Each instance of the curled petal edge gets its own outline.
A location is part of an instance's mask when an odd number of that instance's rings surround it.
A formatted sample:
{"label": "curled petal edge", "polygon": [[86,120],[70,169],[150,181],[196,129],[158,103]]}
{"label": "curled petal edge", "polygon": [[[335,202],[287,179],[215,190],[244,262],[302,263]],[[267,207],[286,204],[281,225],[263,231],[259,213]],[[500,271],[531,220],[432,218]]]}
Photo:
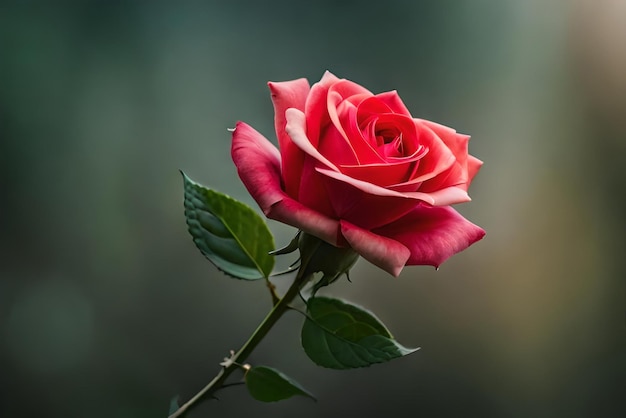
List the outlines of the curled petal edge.
{"label": "curled petal edge", "polygon": [[363,229],[348,222],[344,221],[340,221],[341,233],[351,247],[365,259],[396,277],[399,275],[411,255],[410,251],[406,246],[399,242]]}
{"label": "curled petal edge", "polygon": [[287,125],[286,130],[293,142],[305,153],[316,160],[322,165],[329,168],[316,167],[316,171],[331,178],[345,182],[366,193],[374,195],[400,197],[424,201],[429,204],[435,206],[444,206],[452,204],[467,202],[471,200],[466,190],[459,187],[451,187],[433,192],[424,193],[420,192],[399,192],[378,186],[371,183],[352,178],[342,173],[338,167],[322,155],[311,143],[306,134],[306,126],[305,115],[300,111],[294,108],[290,108],[286,112]]}
{"label": "curled petal edge", "polygon": [[485,236],[485,231],[481,228],[464,218],[461,214],[451,207],[430,207],[420,205],[402,218],[395,222],[384,227],[376,229],[374,233],[379,234],[401,243],[409,249],[411,254],[407,261],[407,265],[429,265],[438,267],[451,256],[464,250]]}
{"label": "curled petal edge", "polygon": [[340,239],[339,230],[339,222],[301,204],[287,195],[281,188],[280,163],[280,156],[278,150],[261,134],[250,126],[242,122],[238,122],[233,133],[231,154],[239,175],[245,187],[267,217],[288,224],[320,238],[336,246],[345,246],[344,240]]}
{"label": "curled petal edge", "polygon": [[339,233],[339,222],[301,204],[285,195],[283,199],[272,205],[268,210],[264,211],[267,217],[292,226],[317,237],[335,246],[341,247],[345,245]]}
{"label": "curled petal edge", "polygon": [[300,79],[283,82],[269,82],[268,84],[275,112],[275,128],[278,140],[283,163],[281,169],[283,178],[285,182],[285,188],[288,194],[297,197],[299,186],[300,173],[302,169],[304,155],[291,140],[285,131],[286,125],[286,117],[285,113],[288,108],[295,108],[304,111],[305,105],[310,89],[308,81],[303,78]]}
{"label": "curled petal edge", "polygon": [[255,129],[243,122],[237,122],[236,127],[232,131],[231,156],[236,167],[240,178],[244,185],[263,211],[281,199],[284,194],[280,184],[280,154],[277,148]]}

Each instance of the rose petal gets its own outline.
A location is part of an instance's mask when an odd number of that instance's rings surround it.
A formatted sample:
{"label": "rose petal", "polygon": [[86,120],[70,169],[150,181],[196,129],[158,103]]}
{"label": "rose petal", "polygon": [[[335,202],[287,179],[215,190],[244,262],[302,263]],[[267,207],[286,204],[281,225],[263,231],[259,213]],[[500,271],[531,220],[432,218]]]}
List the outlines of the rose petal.
{"label": "rose petal", "polygon": [[379,196],[400,197],[417,200],[421,200],[434,206],[443,206],[471,201],[470,197],[464,189],[456,186],[450,187],[444,189],[426,193],[418,191],[416,192],[401,192],[388,188],[384,188],[371,183],[352,178],[342,173],[318,167],[317,166],[316,171],[326,176],[351,185],[365,193],[370,195]]}
{"label": "rose petal", "polygon": [[367,182],[350,177],[340,172],[319,167],[315,169],[316,171],[328,177],[350,185],[357,189],[358,189],[367,194],[376,196],[405,198],[418,200],[422,200],[430,204],[434,203],[433,197],[432,199],[429,193],[413,192],[402,193],[392,190]]}
{"label": "rose petal", "polygon": [[473,156],[469,155],[471,156],[468,156],[468,178],[467,187],[469,187],[475,175],[476,175],[483,164],[483,162],[477,158]]}
{"label": "rose petal", "polygon": [[[384,162],[371,164],[353,165],[340,165],[339,167],[342,173],[357,179],[382,186],[386,188],[406,181],[413,173],[419,161],[425,153],[425,149],[415,151],[415,155],[405,158],[397,158],[399,159],[390,158],[390,162]],[[417,186],[412,190],[405,191],[417,191]]]}
{"label": "rose petal", "polygon": [[[358,149],[354,149],[356,144],[357,146],[362,142],[358,140],[348,140],[344,134],[340,133],[336,126],[330,124],[321,134],[317,149],[324,156],[335,164],[358,164]],[[340,111],[342,120],[355,120],[356,107],[348,102],[344,102]],[[360,138],[359,133],[355,138]]]}
{"label": "rose petal", "polygon": [[330,119],[327,112],[327,100],[328,88],[340,80],[327,70],[321,80],[313,85],[306,100],[305,108],[306,124],[308,128],[307,135],[312,144],[316,147],[318,143],[321,129],[329,123]]}
{"label": "rose petal", "polygon": [[[338,109],[340,105],[344,100],[349,100],[349,102],[356,106],[358,106],[365,98],[373,96],[373,94],[361,86],[349,80],[342,79],[330,86],[327,96],[327,110],[331,121],[343,136],[349,141],[351,138],[347,136],[342,123]],[[356,96],[356,100],[350,100],[350,96]]]}
{"label": "rose petal", "polygon": [[300,181],[300,188],[298,200],[303,204],[329,216],[334,214],[330,201],[322,180],[316,170],[318,166],[328,167],[333,170],[338,170],[338,168],[318,151],[311,143],[306,135],[305,116],[301,111],[292,108],[287,110],[286,114],[287,118],[287,125],[286,130],[295,145],[305,153],[304,161]]}
{"label": "rose petal", "polygon": [[423,143],[421,136],[417,136],[420,132],[417,128],[413,120],[403,115],[386,113],[370,117],[375,124],[374,135],[376,131],[385,130],[395,130],[401,133],[401,149],[395,152],[400,152],[400,154],[395,157],[409,156],[414,154],[419,149],[429,147]]}
{"label": "rose petal", "polygon": [[399,275],[410,256],[410,250],[402,244],[397,241],[376,234],[358,227],[346,221],[340,221],[341,233],[351,247],[365,259],[396,277]]}
{"label": "rose petal", "polygon": [[[413,197],[409,197],[409,193],[403,194],[387,190],[366,182],[362,182],[332,171],[317,168],[317,172],[323,174],[322,178],[325,182],[326,195],[330,204],[332,205],[334,218],[346,220],[360,227],[368,230],[383,226],[400,218],[413,209],[420,201]],[[366,192],[367,187],[355,187],[356,182],[386,191],[383,195]],[[426,199],[431,196],[421,196]]]}
{"label": "rose petal", "polygon": [[310,88],[307,80],[303,78],[295,80],[284,82],[268,82],[275,111],[275,127],[279,143],[280,152],[282,157],[282,177],[284,181],[286,192],[294,198],[298,199],[298,194],[300,179],[304,155],[292,142],[285,131],[286,123],[287,123],[285,113],[288,108],[294,108],[304,111],[306,101]]}
{"label": "rose petal", "polygon": [[392,109],[385,103],[376,96],[371,96],[362,101],[358,106],[357,123],[362,126],[365,120],[373,116],[377,117],[382,114],[393,114]]}
{"label": "rose petal", "polygon": [[331,162],[336,166],[344,164],[351,165],[355,165],[359,164],[358,153],[354,146],[354,140],[353,143],[346,140],[344,136],[332,125],[331,125],[326,128],[317,148],[318,152]]}
{"label": "rose petal", "polygon": [[335,246],[345,246],[345,242],[340,235],[339,221],[328,217],[286,196],[283,200],[273,205],[266,215],[270,218],[289,225],[315,236]]}
{"label": "rose petal", "polygon": [[424,205],[420,205],[402,218],[387,226],[373,230],[372,233],[381,235],[400,242],[410,250],[411,254],[406,265],[431,265],[437,267],[443,263],[449,257],[463,250],[484,237],[485,231],[467,220],[451,207],[431,207]]}
{"label": "rose petal", "polygon": [[374,96],[371,92],[364,87],[350,80],[345,79],[341,79],[330,87],[329,91],[338,93],[341,97],[347,100],[352,96],[357,96],[361,97],[361,95],[368,96]]}
{"label": "rose petal", "polygon": [[424,125],[428,127],[440,137],[448,146],[452,146],[451,142],[454,142],[454,139],[450,140],[447,139],[456,135],[456,130],[447,126],[438,123],[423,119],[415,118],[414,120],[418,123]]}
{"label": "rose petal", "polygon": [[428,153],[425,157],[421,159],[417,172],[412,180],[423,181],[430,180],[451,167],[455,163],[456,159],[454,155],[442,140],[426,125],[415,121],[419,143],[428,149]]}
{"label": "rose petal", "polygon": [[418,121],[429,128],[442,140],[455,156],[457,162],[456,166],[451,168],[451,172],[442,173],[440,178],[433,178],[432,181],[425,182],[424,189],[429,190],[455,185],[468,189],[471,181],[478,171],[483,162],[468,154],[468,144],[470,137],[466,135],[457,133],[454,129],[434,122],[420,119]]}
{"label": "rose petal", "polygon": [[467,168],[462,166],[458,161],[455,161],[451,167],[433,178],[423,182],[419,190],[422,192],[433,192],[450,187],[459,187],[467,191]]}
{"label": "rose petal", "polygon": [[428,120],[418,119],[420,123],[422,123],[427,126],[441,138],[456,157],[463,171],[462,179],[455,179],[457,184],[465,183],[467,189],[471,182],[483,163],[477,158],[469,155],[468,148],[469,136],[457,133],[454,129]]}
{"label": "rose petal", "polygon": [[336,218],[336,214],[330,201],[330,198],[325,185],[323,176],[319,174],[316,170],[320,163],[309,155],[306,155],[305,158],[300,185],[301,185],[299,201],[304,205],[332,218]]}
{"label": "rose petal", "polygon": [[408,109],[404,104],[401,99],[397,93],[394,89],[393,91],[385,92],[378,94],[375,96],[387,105],[393,112],[405,115],[411,117],[410,111]]}
{"label": "rose petal", "polygon": [[332,170],[339,171],[337,167],[319,152],[316,148],[310,141],[306,133],[306,116],[300,111],[294,108],[286,110],[286,116],[287,120],[286,131],[294,144],[301,150]]}
{"label": "rose petal", "polygon": [[[379,154],[375,146],[375,142],[371,143],[365,136],[363,131],[359,126],[357,122],[357,115],[358,111],[356,106],[344,100],[345,109],[345,113],[341,118],[341,126],[343,129],[343,134],[332,124],[324,131],[323,136],[325,138],[329,136],[336,136],[348,144],[354,154],[354,157],[357,164],[363,164],[380,163],[386,161]],[[328,155],[327,152],[332,152],[332,150],[325,150],[323,155]]]}
{"label": "rose petal", "polygon": [[242,122],[238,122],[232,134],[231,155],[241,179],[247,189],[265,213],[275,203],[284,198],[284,193],[281,187],[280,164],[280,152],[264,136],[248,125]]}
{"label": "rose petal", "polygon": [[464,187],[456,186],[453,186],[442,189],[426,193],[431,198],[434,203],[431,204],[434,206],[447,206],[455,204],[463,203],[471,201],[471,199]]}
{"label": "rose petal", "polygon": [[280,166],[280,158],[278,150],[264,137],[250,126],[242,122],[238,122],[233,134],[231,154],[241,180],[245,186],[267,217],[288,224],[318,237],[334,245],[340,245],[345,244],[339,238],[339,225],[338,221],[325,216],[314,210],[305,206],[291,198],[281,189]]}

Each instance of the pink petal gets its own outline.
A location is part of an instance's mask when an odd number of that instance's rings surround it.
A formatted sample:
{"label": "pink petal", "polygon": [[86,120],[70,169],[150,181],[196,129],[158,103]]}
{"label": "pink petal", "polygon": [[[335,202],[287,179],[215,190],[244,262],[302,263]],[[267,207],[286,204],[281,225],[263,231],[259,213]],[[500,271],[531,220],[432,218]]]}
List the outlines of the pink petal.
{"label": "pink petal", "polygon": [[300,178],[300,187],[297,200],[308,207],[310,207],[326,215],[331,215],[334,213],[323,183],[321,177],[316,171],[318,166],[327,167],[338,172],[338,168],[318,151],[311,143],[306,135],[305,116],[301,111],[292,108],[287,110],[286,114],[287,118],[287,125],[286,130],[289,136],[297,147],[305,153],[302,172]]}
{"label": "pink petal", "polygon": [[393,91],[385,92],[378,94],[375,96],[382,101],[391,108],[393,112],[405,115],[411,117],[410,111],[408,109],[404,104],[399,96],[395,90]]}
{"label": "pink petal", "polygon": [[417,121],[415,121],[419,143],[428,149],[428,154],[420,160],[420,164],[413,180],[423,181],[430,180],[451,167],[455,163],[456,159],[454,155],[442,140],[427,126]]}
{"label": "pink petal", "polygon": [[374,96],[371,92],[362,86],[352,81],[344,79],[340,79],[339,81],[333,84],[330,88],[330,92],[335,92],[339,94],[342,98],[347,99],[352,96],[359,95]]}
{"label": "pink petal", "polygon": [[455,204],[463,203],[471,201],[471,199],[469,196],[465,187],[456,186],[453,186],[427,193],[423,193],[428,195],[433,201],[432,206],[447,206]]}
{"label": "pink petal", "polygon": [[330,201],[325,185],[323,176],[319,174],[316,170],[320,163],[309,155],[306,154],[300,184],[301,187],[298,201],[304,205],[332,218],[336,218],[336,214]]}
{"label": "pink petal", "polygon": [[302,167],[304,157],[301,152],[292,142],[285,131],[286,123],[287,123],[285,113],[288,108],[294,108],[304,111],[306,101],[310,88],[307,80],[303,78],[297,80],[282,82],[268,82],[275,111],[275,127],[279,143],[280,152],[282,156],[282,178],[284,179],[285,189],[290,196],[297,198],[298,196],[300,174]]}
{"label": "pink petal", "polygon": [[[340,105],[346,100],[353,105],[358,106],[365,98],[373,96],[372,93],[363,87],[349,80],[342,79],[335,83],[329,88],[327,96],[327,109],[330,119],[334,125],[345,138],[349,141],[349,138],[344,129],[339,110]],[[356,100],[348,100],[352,97],[356,96]]]}
{"label": "pink petal", "polygon": [[[344,113],[341,117],[341,121],[342,134],[337,127],[331,124],[324,132],[323,138],[320,139],[320,147],[323,145],[328,137],[335,138],[334,141],[343,141],[350,149],[354,155],[353,159],[354,163],[359,164],[379,163],[385,161],[378,153],[373,144],[369,142],[358,125],[357,120],[357,107],[351,103],[343,101]],[[339,162],[331,158],[331,155],[334,151],[330,149],[326,149],[321,152],[335,163],[339,163],[346,164],[346,162]]]}
{"label": "pink petal", "polygon": [[469,186],[475,175],[476,175],[483,164],[483,162],[477,158],[470,155],[469,157],[468,155],[468,180],[467,184],[468,188]]}
{"label": "pink petal", "polygon": [[327,108],[329,117],[332,124],[341,134],[345,139],[345,140],[349,140],[348,136],[341,122],[340,117],[338,110],[339,105],[344,101],[344,98],[337,92],[329,90],[327,98]]}
{"label": "pink petal", "polygon": [[421,120],[421,122],[435,133],[446,145],[455,157],[456,161],[450,168],[434,177],[429,179],[422,184],[419,191],[426,192],[433,191],[448,187],[456,186],[462,188],[467,191],[472,179],[482,164],[482,162],[474,157],[468,154],[468,148],[469,136],[457,133],[454,129],[433,122]]}
{"label": "pink petal", "polygon": [[467,220],[451,207],[431,207],[424,205],[420,205],[404,217],[389,225],[372,231],[372,232],[400,242],[410,250],[411,254],[406,265],[431,265],[437,267],[443,263],[449,257],[463,250],[484,237],[485,231]]}
{"label": "pink petal", "polygon": [[[345,133],[341,133],[336,126],[330,124],[324,131],[319,140],[317,148],[320,153],[335,164],[358,164],[358,150],[353,146],[363,142],[358,141],[354,141],[348,138]],[[342,102],[347,106],[342,106],[341,113],[341,119],[348,121],[356,119],[356,107],[346,102]],[[362,138],[357,129],[356,138]],[[346,124],[350,126],[349,122]]]}
{"label": "pink petal", "polygon": [[[324,175],[322,177],[325,181],[326,197],[332,206],[334,218],[341,219],[368,230],[388,224],[400,218],[413,209],[420,201],[413,197],[413,193],[401,193],[390,191],[370,183],[359,181],[333,171],[318,168],[317,172]],[[383,190],[385,194],[370,193],[375,189]],[[429,195],[422,195],[423,199],[430,199]]]}
{"label": "pink petal", "polygon": [[433,205],[434,201],[429,193],[411,192],[402,193],[392,190],[364,181],[350,177],[338,171],[317,167],[316,171],[328,177],[347,184],[368,194],[385,197],[393,197],[413,199],[418,200],[422,200]]}
{"label": "pink petal", "polygon": [[231,154],[240,177],[245,186],[267,217],[288,224],[318,237],[334,245],[341,245],[345,243],[339,239],[339,225],[338,221],[325,216],[314,210],[303,205],[291,198],[281,189],[280,166],[280,158],[278,150],[264,137],[250,126],[242,122],[238,122],[233,134]]}
{"label": "pink petal", "polygon": [[291,226],[315,236],[335,246],[344,246],[346,242],[339,236],[339,221],[328,217],[286,196],[285,198],[271,207],[267,214],[268,217]]}
{"label": "pink petal", "polygon": [[[357,151],[363,148],[368,148],[366,144],[360,139],[356,141],[349,141],[333,126],[331,125],[326,128],[317,148],[320,154],[337,166],[345,164],[350,165],[357,165],[361,162]],[[371,148],[369,148],[369,152],[371,153]],[[356,134],[360,136],[360,132]]]}
{"label": "pink petal", "polygon": [[328,177],[350,185],[366,194],[377,196],[397,197],[423,201],[434,206],[442,206],[471,201],[467,192],[464,188],[454,186],[431,192],[402,192],[396,191],[390,188],[386,188],[367,182],[350,177],[340,172],[317,167],[316,171]]}
{"label": "pink petal", "polygon": [[447,126],[438,123],[423,119],[415,118],[415,120],[417,123],[425,125],[438,135],[448,146],[452,146],[455,140],[453,135],[456,135],[456,130]]}
{"label": "pink petal", "polygon": [[[389,187],[406,181],[412,174],[419,160],[423,155],[425,150],[418,150],[414,155],[406,158],[394,158],[387,162],[380,162],[372,164],[352,165],[340,165],[340,171],[350,177],[385,187]],[[417,187],[412,190],[411,191],[417,190]]]}
{"label": "pink petal", "polygon": [[386,113],[388,114],[380,114],[373,117],[372,120],[375,121],[375,129],[394,129],[400,131],[402,135],[402,140],[403,156],[408,156],[413,154],[420,148],[428,147],[428,145],[423,144],[422,137],[417,135],[421,133],[417,128],[413,120],[403,115]]}
{"label": "pink petal", "polygon": [[394,240],[376,234],[358,227],[346,221],[340,221],[342,235],[353,249],[368,261],[393,275],[397,277],[409,258],[410,254],[410,250],[402,244]]}
{"label": "pink petal", "polygon": [[327,100],[328,88],[340,80],[331,73],[326,71],[321,80],[313,85],[307,98],[305,106],[306,124],[308,128],[307,134],[314,146],[317,146],[321,128],[331,122],[327,110]]}
{"label": "pink petal", "polygon": [[284,193],[281,187],[280,162],[280,152],[264,136],[248,125],[242,122],[238,122],[232,135],[231,155],[240,177],[245,186],[264,212],[267,213],[271,206],[284,198]]}
{"label": "pink petal", "polygon": [[423,120],[419,120],[430,129],[443,141],[463,167],[465,170],[468,151],[468,144],[470,137],[467,135],[457,133],[454,129],[431,121]]}
{"label": "pink petal", "polygon": [[359,125],[363,125],[364,121],[372,116],[378,116],[382,114],[394,114],[390,107],[376,96],[371,96],[361,102],[358,106],[358,113],[357,122]]}
{"label": "pink petal", "polygon": [[309,139],[307,135],[306,118],[303,112],[296,109],[288,109],[286,112],[287,123],[286,127],[286,131],[292,141],[298,148],[324,165],[336,171],[339,171],[337,167],[319,152]]}
{"label": "pink petal", "polygon": [[467,168],[462,166],[463,165],[456,160],[451,167],[433,178],[423,182],[419,189],[420,191],[429,193],[450,187],[459,187],[467,191]]}

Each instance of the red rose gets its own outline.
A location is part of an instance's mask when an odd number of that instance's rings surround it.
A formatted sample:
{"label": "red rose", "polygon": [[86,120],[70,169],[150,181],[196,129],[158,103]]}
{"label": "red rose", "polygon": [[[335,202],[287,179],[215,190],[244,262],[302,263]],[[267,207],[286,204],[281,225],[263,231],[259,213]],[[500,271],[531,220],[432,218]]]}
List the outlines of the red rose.
{"label": "red rose", "polygon": [[357,84],[326,72],[321,80],[312,87],[303,79],[269,84],[275,111],[275,125],[280,151],[249,125],[239,121],[233,133],[232,157],[243,183],[268,217],[286,223],[339,247],[349,247],[374,264],[397,276],[405,265],[439,265],[450,256],[466,248],[484,236],[484,231],[464,218],[449,205],[469,201],[468,186],[483,162],[468,154],[468,136],[456,133],[453,129],[429,121],[413,118],[395,91],[375,95]]}

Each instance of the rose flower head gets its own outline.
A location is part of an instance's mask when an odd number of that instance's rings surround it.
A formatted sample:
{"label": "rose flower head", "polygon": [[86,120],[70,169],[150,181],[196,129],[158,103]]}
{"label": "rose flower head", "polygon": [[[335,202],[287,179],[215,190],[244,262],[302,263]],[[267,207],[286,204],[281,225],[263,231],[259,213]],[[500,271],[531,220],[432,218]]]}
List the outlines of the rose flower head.
{"label": "rose flower head", "polygon": [[232,141],[232,157],[242,181],[267,217],[291,225],[336,247],[349,247],[364,258],[396,277],[405,265],[439,265],[452,255],[463,250],[484,236],[484,230],[465,219],[451,205],[469,201],[468,188],[483,162],[468,154],[469,136],[457,133],[454,129],[432,122],[412,117],[395,91],[374,94],[358,84],[326,72],[320,81],[311,87],[306,79],[269,83],[275,114],[275,127],[279,145],[279,150],[256,130],[242,122],[237,122]]}

